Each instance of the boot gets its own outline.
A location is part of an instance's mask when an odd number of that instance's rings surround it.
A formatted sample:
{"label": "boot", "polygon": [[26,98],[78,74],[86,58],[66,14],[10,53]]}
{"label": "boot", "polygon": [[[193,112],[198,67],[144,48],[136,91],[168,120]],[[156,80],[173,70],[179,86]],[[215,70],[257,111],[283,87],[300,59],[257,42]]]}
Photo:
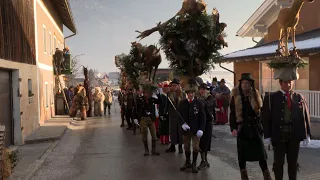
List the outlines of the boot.
{"label": "boot", "polygon": [[263,173],[264,180],[272,180],[269,170],[265,170]]}
{"label": "boot", "polygon": [[283,165],[281,166],[280,164],[279,168],[274,162],[273,166],[273,170],[275,179],[278,180],[283,180]]}
{"label": "boot", "polygon": [[159,155],[161,154],[158,152],[156,152],[156,140],[152,140],[152,155],[160,156]]}
{"label": "boot", "polygon": [[198,170],[196,166],[197,166],[197,164],[198,152],[193,152],[193,156],[192,169],[192,173],[198,173]]}
{"label": "boot", "polygon": [[145,150],[144,156],[148,156],[149,154],[148,142],[147,141],[143,141]]}
{"label": "boot", "polygon": [[207,164],[205,160],[205,152],[201,152],[201,162],[199,166],[198,165],[198,170],[202,170],[206,168],[207,166]]}
{"label": "boot", "polygon": [[182,144],[179,144],[179,153],[182,154],[183,152]]}
{"label": "boot", "polygon": [[205,153],[205,161],[207,165],[207,167],[210,167],[210,165],[207,159],[207,150]]}
{"label": "boot", "polygon": [[171,146],[166,150],[165,151],[165,152],[170,153],[174,152],[173,153],[176,151],[175,146],[176,145],[171,144]]}
{"label": "boot", "polygon": [[181,167],[180,168],[181,171],[183,171],[192,167],[190,158],[191,156],[191,152],[186,152],[188,151],[185,152],[186,160],[185,164]]}
{"label": "boot", "polygon": [[248,176],[247,171],[246,169],[242,170],[241,171],[241,180],[249,180]]}

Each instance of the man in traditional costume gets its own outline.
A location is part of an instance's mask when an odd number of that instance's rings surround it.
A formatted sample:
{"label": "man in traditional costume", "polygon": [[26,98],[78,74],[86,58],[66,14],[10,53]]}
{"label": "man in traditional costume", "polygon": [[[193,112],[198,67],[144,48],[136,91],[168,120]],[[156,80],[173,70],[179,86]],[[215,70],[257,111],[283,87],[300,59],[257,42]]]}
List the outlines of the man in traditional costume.
{"label": "man in traditional costume", "polygon": [[85,88],[81,85],[80,85],[76,87],[75,86],[74,91],[75,95],[72,101],[72,106],[70,110],[70,117],[76,117],[78,110],[80,110],[81,118],[81,120],[85,120],[87,117],[87,110],[89,109],[89,105],[87,95],[86,97],[86,92]]}
{"label": "man in traditional costume", "polygon": [[297,178],[299,149],[300,149],[300,141],[304,141],[304,144],[309,144],[311,135],[310,126],[310,117],[306,99],[300,94],[292,90],[294,82],[292,79],[284,80],[280,79],[279,82],[281,88],[278,92],[271,93],[265,97],[263,107],[263,127],[265,142],[273,146],[274,158],[273,169],[276,180],[283,180],[283,168],[285,155],[287,156],[288,172],[289,180],[296,180]]}
{"label": "man in traditional costume", "polygon": [[168,152],[175,152],[176,150],[175,145],[179,144],[179,153],[183,153],[182,145],[183,143],[182,132],[180,124],[180,118],[177,112],[177,108],[182,100],[185,99],[181,90],[179,86],[179,81],[175,78],[170,84],[171,88],[169,94],[168,92],[168,96],[173,104],[169,103],[169,110],[168,108],[169,113],[169,117],[170,137],[171,143],[170,147],[165,151]]}
{"label": "man in traditional costume", "polygon": [[130,130],[134,129],[133,128],[133,116],[132,118],[133,112],[134,112],[136,107],[135,106],[135,96],[132,88],[130,87],[131,88],[127,88],[125,104],[126,108],[126,118],[128,125],[127,129]]}
{"label": "man in traditional costume", "polygon": [[210,87],[206,84],[204,83],[200,85],[199,90],[198,97],[197,97],[204,105],[206,116],[206,123],[203,136],[201,137],[200,141],[200,145],[199,145],[201,153],[201,163],[198,167],[199,171],[205,168],[210,167],[210,165],[207,159],[207,152],[210,151],[211,147],[211,142],[213,125],[214,111],[215,101],[214,103],[214,98],[210,93]]}
{"label": "man in traditional costume", "polygon": [[[200,139],[202,136],[205,129],[206,119],[206,115],[204,105],[202,102],[194,97],[196,92],[198,88],[195,82],[191,82],[185,87],[185,91],[187,94],[187,98],[180,103],[178,108],[182,118],[179,122],[182,124],[183,134],[184,147],[186,159],[185,163],[180,169],[182,172],[192,167],[192,173],[198,173],[197,164],[197,160],[200,149],[199,147]],[[192,155],[193,160],[191,165],[191,141],[193,150]]]}
{"label": "man in traditional costume", "polygon": [[161,103],[159,106],[160,125],[159,134],[160,132],[160,138],[161,144],[169,144],[169,114],[168,109],[170,105],[167,95],[169,91],[169,86],[168,84],[164,84],[162,87],[163,92],[161,95]]}
{"label": "man in traditional costume", "polygon": [[145,151],[144,156],[148,156],[149,154],[148,141],[147,135],[148,137],[148,128],[152,137],[152,149],[151,154],[154,155],[160,155],[160,153],[156,152],[156,142],[157,138],[156,135],[156,131],[154,122],[156,117],[155,116],[155,104],[159,104],[161,103],[161,99],[160,94],[153,94],[153,91],[152,87],[147,86],[143,86],[143,96],[141,96],[137,102],[137,113],[134,113],[134,123],[139,125],[138,118],[142,119],[141,120],[140,125],[142,136],[142,140],[144,145]]}
{"label": "man in traditional costume", "polygon": [[104,103],[105,97],[103,93],[102,92],[100,87],[95,87],[95,93],[93,94],[94,108],[94,115],[97,116],[101,116],[103,115],[104,107]]}
{"label": "man in traditional costume", "polygon": [[215,76],[212,80],[212,85],[211,83],[212,89],[211,87],[211,91],[212,93],[214,89],[218,87],[217,79]]}
{"label": "man in traditional costume", "polygon": [[228,121],[228,111],[230,95],[230,90],[225,84],[225,80],[223,79],[221,79],[220,84],[218,87],[213,90],[214,94],[215,94],[217,107],[216,108],[216,124],[223,125],[227,123]]}
{"label": "man in traditional costume", "polygon": [[264,176],[264,180],[271,180],[270,171],[269,173],[267,162],[267,156],[264,145],[263,140],[263,132],[262,125],[260,117],[261,117],[262,102],[262,97],[258,90],[254,88],[254,81],[250,73],[243,73],[239,81],[239,85],[235,87],[232,91],[232,97],[230,107],[231,111],[230,118],[230,124],[232,135],[237,138],[238,163],[240,168],[241,176],[241,180],[249,180],[246,168],[246,161],[259,161],[259,164]]}

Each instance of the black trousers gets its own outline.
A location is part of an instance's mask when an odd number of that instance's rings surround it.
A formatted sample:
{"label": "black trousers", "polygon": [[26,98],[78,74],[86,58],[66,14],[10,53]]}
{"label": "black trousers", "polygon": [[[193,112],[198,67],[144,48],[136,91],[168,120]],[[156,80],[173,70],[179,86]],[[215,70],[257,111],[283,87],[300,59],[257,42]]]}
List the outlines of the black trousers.
{"label": "black trousers", "polygon": [[108,112],[110,115],[111,104],[104,103],[104,114],[106,114],[106,110],[108,107]]}
{"label": "black trousers", "polygon": [[128,124],[129,127],[132,127],[133,121],[132,114],[133,116],[132,112],[133,114],[133,110],[131,109],[127,109],[126,114],[126,120]]}
{"label": "black trousers", "polygon": [[[260,160],[259,163],[260,167],[263,172],[267,170],[268,170],[268,168],[267,161],[265,160]],[[239,161],[239,164],[240,170],[245,170],[246,168],[246,161]]]}
{"label": "black trousers", "polygon": [[275,175],[275,179],[278,180],[283,180],[283,169],[285,154],[287,158],[288,168],[288,172],[289,180],[297,180],[298,162],[298,158],[300,146],[300,141],[290,139],[286,142],[282,142],[274,143],[273,145],[274,155],[274,159],[273,170]]}

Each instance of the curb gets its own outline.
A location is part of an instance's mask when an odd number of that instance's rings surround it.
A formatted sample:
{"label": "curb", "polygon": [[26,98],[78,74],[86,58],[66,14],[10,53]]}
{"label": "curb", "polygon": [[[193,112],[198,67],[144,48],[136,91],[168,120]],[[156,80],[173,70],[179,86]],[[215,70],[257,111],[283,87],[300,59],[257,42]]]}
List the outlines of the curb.
{"label": "curb", "polygon": [[28,180],[38,171],[45,161],[50,154],[57,145],[59,142],[60,141],[55,141],[47,150],[44,154],[45,155],[42,155],[40,159],[36,161],[35,166],[29,175],[25,178],[22,179],[27,180]]}
{"label": "curb", "polygon": [[47,142],[54,141],[62,139],[61,138],[65,133],[68,128],[67,129],[67,125],[63,131],[60,136],[55,137],[51,137],[39,139],[29,140],[25,140],[25,144],[35,144]]}

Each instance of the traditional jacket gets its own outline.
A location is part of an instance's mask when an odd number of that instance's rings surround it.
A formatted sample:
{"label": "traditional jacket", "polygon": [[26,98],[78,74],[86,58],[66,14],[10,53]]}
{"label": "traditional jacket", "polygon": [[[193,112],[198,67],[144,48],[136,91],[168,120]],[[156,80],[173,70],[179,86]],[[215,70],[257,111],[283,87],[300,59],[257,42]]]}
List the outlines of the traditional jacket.
{"label": "traditional jacket", "polygon": [[107,91],[106,91],[103,93],[105,97],[105,98],[104,102],[108,104],[112,104],[113,99],[112,94],[113,93],[109,90]]}
{"label": "traditional jacket", "polygon": [[160,95],[157,95],[158,98],[151,97],[148,99],[144,96],[139,97],[138,101],[137,102],[137,111],[132,113],[134,114],[133,115],[134,119],[141,119],[141,117],[150,117],[154,122],[156,119],[155,108],[155,104],[159,104],[161,103],[161,99]]}
{"label": "traditional jacket", "polygon": [[[286,97],[282,91],[278,91],[265,96],[263,107],[263,129],[265,138],[271,138],[272,143],[277,143],[281,138],[284,126],[286,125],[284,120]],[[310,125],[310,116],[307,104],[305,98],[300,94],[292,91],[291,96],[291,125],[290,123],[291,131],[291,138],[295,140],[301,141],[307,138],[307,135],[311,136]]]}
{"label": "traditional jacket", "polygon": [[200,130],[204,131],[205,129],[206,119],[206,115],[204,105],[202,102],[196,99],[195,99],[190,103],[187,98],[186,100],[181,101],[178,108],[179,112],[182,117],[183,120],[180,120],[180,124],[187,123],[190,127],[192,129],[190,129],[193,134],[196,134],[198,130]]}

